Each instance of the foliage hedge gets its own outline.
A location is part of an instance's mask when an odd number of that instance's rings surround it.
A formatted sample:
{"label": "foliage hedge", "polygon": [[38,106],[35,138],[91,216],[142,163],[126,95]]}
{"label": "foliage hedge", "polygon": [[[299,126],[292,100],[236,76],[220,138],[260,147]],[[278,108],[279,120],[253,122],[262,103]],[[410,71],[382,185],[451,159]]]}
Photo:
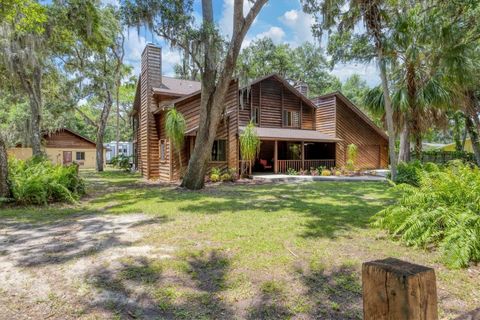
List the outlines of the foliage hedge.
{"label": "foliage hedge", "polygon": [[65,166],[57,165],[53,165],[48,159],[42,158],[33,158],[25,161],[14,159],[9,159],[9,180],[13,197],[16,202],[20,204],[46,204],[52,202],[75,202],[81,195],[85,193],[85,187],[83,179],[78,174],[78,169],[76,165]]}
{"label": "foliage hedge", "polygon": [[416,186],[419,186],[420,180],[421,174],[422,176],[423,171],[432,172],[439,171],[439,167],[434,163],[429,162],[427,163],[423,163],[417,160],[408,163],[402,162],[398,164],[397,168],[397,172],[396,183],[404,183]]}
{"label": "foliage hedge", "polygon": [[480,262],[480,171],[478,167],[472,167],[459,161],[452,161],[446,167],[433,169],[430,164],[428,170],[408,167],[418,178],[418,186],[402,183],[394,187],[401,195],[395,204],[389,206],[374,216],[374,225],[385,229],[396,238],[408,245],[420,247],[438,247],[442,254],[443,262],[448,266],[454,268],[466,267],[472,262]]}

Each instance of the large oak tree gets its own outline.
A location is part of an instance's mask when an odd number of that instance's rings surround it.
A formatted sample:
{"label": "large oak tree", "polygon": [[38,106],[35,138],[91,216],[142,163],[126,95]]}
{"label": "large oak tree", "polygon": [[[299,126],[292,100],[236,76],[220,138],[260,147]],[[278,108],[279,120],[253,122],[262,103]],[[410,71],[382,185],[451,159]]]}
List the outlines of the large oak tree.
{"label": "large oak tree", "polygon": [[[225,109],[224,100],[235,69],[242,43],[252,23],[268,0],[233,0],[232,33],[228,40],[223,37],[214,20],[212,0],[202,0],[201,4],[202,16],[202,22],[197,24],[193,17],[193,0],[127,0],[122,3],[125,18],[130,25],[140,26],[146,24],[154,33],[168,41],[170,45],[186,52],[198,68],[201,81],[200,119],[195,144],[182,184],[187,189],[201,189],[204,185],[204,179],[217,129]],[[244,8],[248,8],[245,13]]]}

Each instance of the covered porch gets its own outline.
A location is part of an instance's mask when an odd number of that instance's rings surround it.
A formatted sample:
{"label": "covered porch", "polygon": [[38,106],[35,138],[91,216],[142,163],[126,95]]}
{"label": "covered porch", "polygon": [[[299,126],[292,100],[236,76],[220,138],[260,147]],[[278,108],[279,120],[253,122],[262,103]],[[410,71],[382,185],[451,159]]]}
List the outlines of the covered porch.
{"label": "covered porch", "polygon": [[256,173],[287,173],[290,168],[296,171],[305,170],[316,169],[320,167],[331,168],[336,167],[336,142],[341,141],[334,137],[312,130],[265,128],[256,128],[257,134],[261,141],[260,150],[253,166],[252,171]]}
{"label": "covered porch", "polygon": [[335,167],[335,143],[327,142],[293,141],[273,140],[262,140],[259,153],[253,167],[253,172],[287,173],[288,169],[292,169],[296,171],[305,170],[312,168],[324,167],[329,168]]}

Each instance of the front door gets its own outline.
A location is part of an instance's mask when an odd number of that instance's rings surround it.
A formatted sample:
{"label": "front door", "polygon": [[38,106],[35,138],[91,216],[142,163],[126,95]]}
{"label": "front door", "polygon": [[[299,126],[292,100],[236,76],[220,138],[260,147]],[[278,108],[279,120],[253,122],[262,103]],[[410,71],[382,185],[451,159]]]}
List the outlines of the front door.
{"label": "front door", "polygon": [[72,163],[72,152],[70,151],[63,151],[63,165],[68,165]]}

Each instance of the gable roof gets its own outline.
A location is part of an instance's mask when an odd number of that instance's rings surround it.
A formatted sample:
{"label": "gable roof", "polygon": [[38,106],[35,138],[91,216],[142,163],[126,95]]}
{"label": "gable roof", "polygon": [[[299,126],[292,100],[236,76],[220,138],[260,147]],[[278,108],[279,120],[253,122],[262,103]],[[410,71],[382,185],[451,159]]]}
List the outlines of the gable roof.
{"label": "gable roof", "polygon": [[60,132],[64,131],[69,133],[93,145],[94,146],[96,146],[96,143],[93,141],[77,133],[70,129],[66,128],[62,128],[58,129],[49,133],[45,133],[43,136],[44,139],[48,139],[49,138],[53,135]]}
{"label": "gable roof", "polygon": [[262,77],[258,78],[254,80],[247,85],[241,88],[241,90],[254,85],[258,83],[268,79],[273,78],[278,81],[282,84],[290,91],[304,102],[304,103],[313,108],[317,108],[317,106],[309,99],[299,91],[293,86],[285,79],[277,73],[273,73]]}
{"label": "gable roof", "polygon": [[160,87],[154,87],[153,90],[154,94],[160,94],[176,96],[181,96],[188,95],[201,89],[201,83],[198,81],[187,80],[174,78],[170,77],[162,76],[162,83]]}
{"label": "gable roof", "polygon": [[385,139],[388,140],[388,136],[385,132],[385,131],[380,128],[361,110],[352,102],[345,96],[339,91],[336,91],[331,93],[316,97],[311,100],[318,99],[320,100],[329,98],[334,96],[335,97],[339,99],[352,111],[356,114],[374,130]]}

